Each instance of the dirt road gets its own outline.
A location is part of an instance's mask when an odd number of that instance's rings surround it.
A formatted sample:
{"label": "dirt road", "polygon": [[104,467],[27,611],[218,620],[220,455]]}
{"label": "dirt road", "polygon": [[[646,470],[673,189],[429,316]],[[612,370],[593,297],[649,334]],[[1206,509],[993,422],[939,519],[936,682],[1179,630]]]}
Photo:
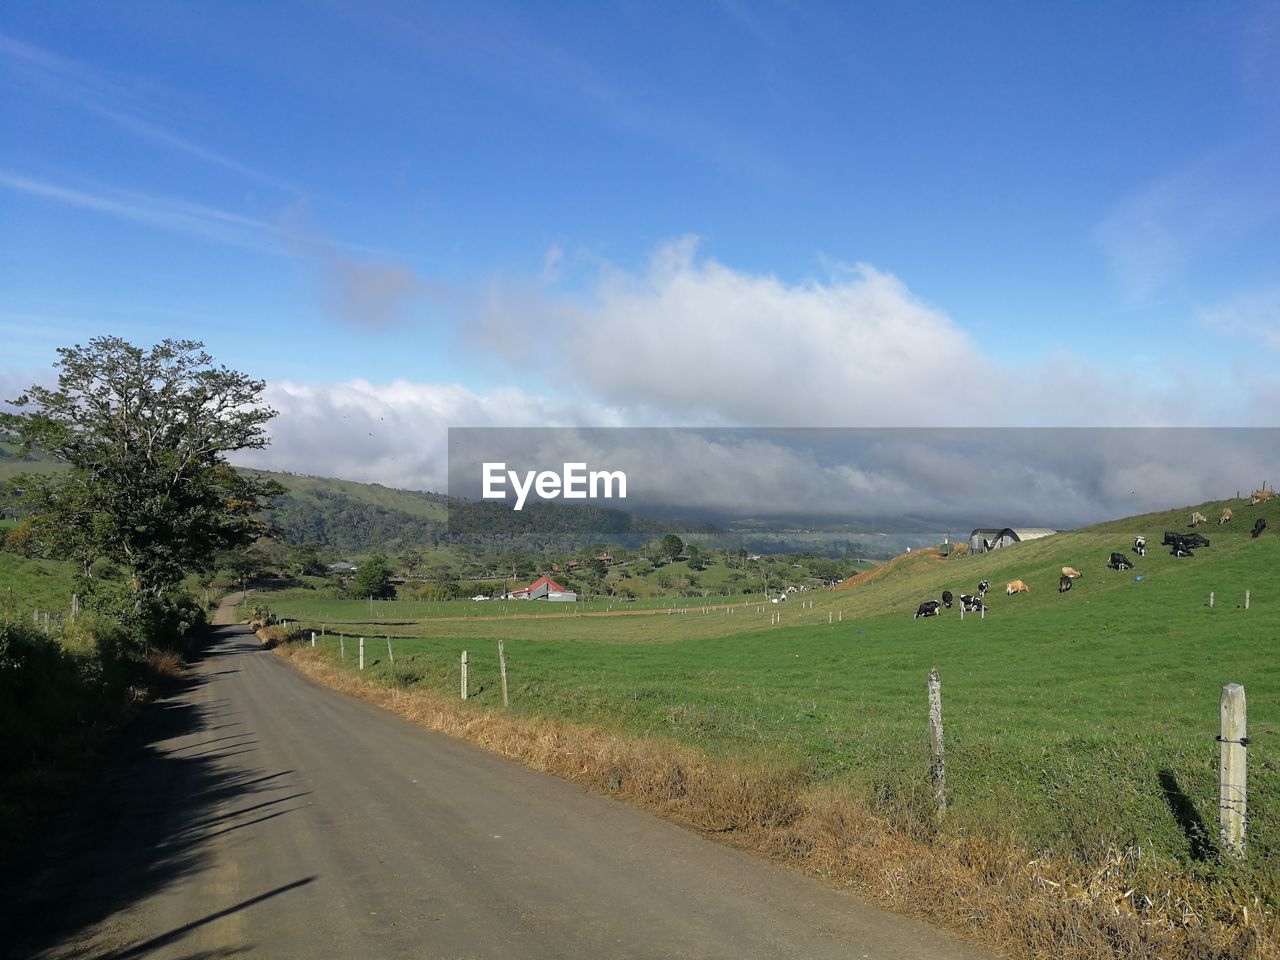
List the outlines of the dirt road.
{"label": "dirt road", "polygon": [[243,627],[222,626],[191,664],[189,679],[141,721],[101,790],[65,838],[49,841],[47,866],[32,878],[0,947],[15,957],[95,957],[206,960],[225,957],[322,958],[793,958],[982,960],[985,955],[919,923],[879,911],[826,886],[564,782],[411,725],[398,717],[316,685],[267,650]]}

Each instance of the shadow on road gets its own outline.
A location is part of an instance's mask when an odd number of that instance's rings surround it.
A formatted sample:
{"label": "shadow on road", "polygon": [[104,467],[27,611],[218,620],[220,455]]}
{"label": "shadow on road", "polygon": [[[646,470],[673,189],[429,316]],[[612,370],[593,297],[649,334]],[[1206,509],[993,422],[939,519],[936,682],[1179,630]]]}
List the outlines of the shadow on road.
{"label": "shadow on road", "polygon": [[[108,954],[103,960],[128,960],[128,958],[143,957],[154,950],[180,939],[199,927],[221,918],[235,913],[289,891],[307,885],[314,881],[315,877],[306,877],[245,900],[231,907],[210,914],[122,951]],[[227,956],[250,948],[233,948],[233,952],[220,951],[212,956]],[[210,956],[207,951],[199,956]]]}
{"label": "shadow on road", "polygon": [[[88,785],[78,810],[48,824],[47,836],[33,837],[0,877],[0,957],[88,956],[73,945],[104,920],[122,912],[149,895],[182,881],[208,864],[206,841],[220,834],[291,812],[278,806],[305,795],[290,787],[290,770],[258,771],[226,760],[254,751],[258,731],[243,729],[227,701],[200,695],[217,673],[200,671],[202,662],[263,651],[256,642],[245,642],[229,627],[213,627],[206,643],[189,657],[187,675],[147,708],[116,748],[100,781]],[[113,956],[138,957],[200,925],[314,880],[309,877],[253,898]],[[180,747],[172,741],[201,732],[206,736]],[[285,794],[262,800],[265,792]],[[198,956],[232,956],[222,952]],[[257,813],[246,822],[238,818]]]}

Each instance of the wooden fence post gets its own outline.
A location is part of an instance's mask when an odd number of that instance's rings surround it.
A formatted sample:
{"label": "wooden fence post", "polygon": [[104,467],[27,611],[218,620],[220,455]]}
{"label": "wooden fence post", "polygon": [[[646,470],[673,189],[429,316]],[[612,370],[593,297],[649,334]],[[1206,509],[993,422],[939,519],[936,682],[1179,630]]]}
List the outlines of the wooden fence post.
{"label": "wooden fence post", "polygon": [[941,822],[946,810],[944,744],[941,702],[940,679],[937,668],[933,667],[929,673],[928,684],[930,740],[932,758],[931,772],[936,810],[936,820]]}
{"label": "wooden fence post", "polygon": [[469,660],[467,651],[463,650],[461,653],[461,700],[468,700],[468,668]]}
{"label": "wooden fence post", "polygon": [[359,638],[358,654],[359,670],[363,671],[365,662],[364,653],[364,637]]}
{"label": "wooden fence post", "polygon": [[1238,858],[1244,858],[1247,811],[1247,747],[1250,741],[1247,736],[1245,690],[1240,684],[1232,683],[1222,687],[1220,707],[1220,734],[1217,738],[1220,744],[1220,809],[1221,839],[1224,848]]}
{"label": "wooden fence post", "polygon": [[508,687],[507,664],[503,640],[498,639],[498,651],[502,692],[503,704],[504,708],[509,707]]}

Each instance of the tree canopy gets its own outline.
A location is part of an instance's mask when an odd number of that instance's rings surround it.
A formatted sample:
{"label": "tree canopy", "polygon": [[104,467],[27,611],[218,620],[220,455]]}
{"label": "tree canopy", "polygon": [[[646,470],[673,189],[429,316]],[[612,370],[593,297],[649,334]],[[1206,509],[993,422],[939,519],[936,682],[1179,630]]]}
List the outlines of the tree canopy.
{"label": "tree canopy", "polygon": [[0,415],[0,425],[16,434],[24,449],[38,448],[67,462],[71,469],[59,475],[29,475],[21,479],[23,504],[31,511],[30,529],[45,554],[78,562],[86,573],[94,561],[104,557],[124,566],[139,593],[156,598],[190,572],[209,569],[220,552],[248,543],[266,531],[255,517],[267,499],[284,491],[273,481],[239,475],[224,458],[227,452],[264,447],[268,441],[263,427],[276,413],[260,401],[265,383],[215,364],[200,342],[168,339],[146,351],[116,337],[99,337],[59,351],[57,388],[33,385],[12,402],[21,412]]}
{"label": "tree canopy", "polygon": [[375,554],[361,563],[348,588],[350,595],[358,597],[389,598],[394,596],[395,592],[392,582],[392,571],[388,558],[381,554]]}

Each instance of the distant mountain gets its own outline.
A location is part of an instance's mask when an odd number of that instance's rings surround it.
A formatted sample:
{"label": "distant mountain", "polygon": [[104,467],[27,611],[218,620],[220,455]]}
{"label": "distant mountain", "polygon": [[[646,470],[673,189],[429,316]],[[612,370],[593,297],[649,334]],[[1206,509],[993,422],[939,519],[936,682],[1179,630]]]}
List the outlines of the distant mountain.
{"label": "distant mountain", "polygon": [[[530,503],[518,513],[505,504],[460,500],[443,494],[400,489],[333,478],[241,468],[244,473],[274,479],[288,491],[266,511],[266,518],[285,543],[311,543],[348,554],[440,546],[460,542],[532,552],[598,542],[631,548],[652,537],[674,532],[707,545],[722,543],[762,553],[810,550],[814,553],[888,557],[907,547],[939,542],[938,525],[916,518],[859,520],[848,517],[720,517],[710,522],[707,517],[672,511],[654,519],[592,504]],[[65,465],[46,456],[19,457],[16,444],[0,439],[0,516],[5,485],[17,473],[61,471]]]}

